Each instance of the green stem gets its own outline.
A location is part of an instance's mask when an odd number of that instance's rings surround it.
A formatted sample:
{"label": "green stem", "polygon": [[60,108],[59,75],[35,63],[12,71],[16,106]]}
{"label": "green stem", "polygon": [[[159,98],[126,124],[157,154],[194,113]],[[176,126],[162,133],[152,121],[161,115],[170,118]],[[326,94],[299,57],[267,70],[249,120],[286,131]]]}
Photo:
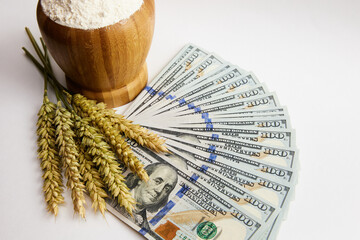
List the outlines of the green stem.
{"label": "green stem", "polygon": [[52,81],[57,81],[55,77],[52,72],[47,71],[47,69],[37,61],[33,55],[24,47],[22,47],[22,48],[27,56],[27,57],[31,58],[30,59],[35,65],[39,70],[41,73],[46,72],[48,76],[49,74],[50,79],[54,80]]}
{"label": "green stem", "polygon": [[69,103],[68,102],[66,96],[65,98],[63,92],[65,91],[70,92],[62,86],[55,77],[53,73],[53,72],[47,48],[42,39],[40,38],[43,48],[45,55],[44,57],[47,63],[47,66],[49,71],[54,77],[54,82],[57,87],[55,90],[55,91],[59,96],[60,94],[61,99],[65,106],[70,112],[73,110]]}
{"label": "green stem", "polygon": [[23,49],[27,57],[31,58],[30,59],[38,69],[44,76],[46,82],[50,83],[50,84],[53,88],[56,96],[58,100],[61,100],[64,104],[66,108],[70,111],[72,110],[72,108],[68,103],[66,99],[63,95],[62,93],[63,89],[59,88],[59,84],[61,87],[61,84],[57,81],[52,72],[47,71],[47,69],[38,62],[35,58],[27,49],[23,47],[22,49]]}
{"label": "green stem", "polygon": [[[47,48],[42,38],[40,38],[41,43],[45,53],[44,55],[40,48],[40,47],[34,38],[30,30],[26,27],[25,29],[30,40],[33,46],[45,69],[50,76],[55,82],[55,84],[62,90],[66,90],[64,91],[70,92],[70,91],[62,86],[58,81],[54,75],[47,49]],[[24,46],[23,49],[25,49]]]}
{"label": "green stem", "polygon": [[27,49],[23,47],[22,49],[23,49],[27,57],[31,58],[30,59],[41,73],[43,74],[45,73],[51,78],[46,78],[49,80],[47,80],[52,86],[53,88],[54,86],[54,84],[52,76],[46,70],[35,58]]}
{"label": "green stem", "polygon": [[50,71],[53,72],[53,71],[50,60],[47,47],[46,46],[42,38],[40,36],[40,40],[45,53],[45,60],[47,61],[48,65]]}
{"label": "green stem", "polygon": [[47,75],[44,71],[44,92],[47,93],[47,87],[48,89],[47,84],[48,82],[46,78],[47,78]]}
{"label": "green stem", "polygon": [[[30,40],[36,52],[42,63],[42,64],[38,61],[35,58],[26,48],[22,48],[27,56],[29,57],[38,69],[40,71],[44,74],[45,82],[49,82],[52,86],[55,92],[57,99],[62,101],[67,109],[72,112],[72,108],[65,97],[64,96],[63,91],[66,91],[70,93],[70,91],[63,87],[56,78],[53,72],[47,48],[42,38],[40,38],[41,43],[44,53],[43,53],[38,44],[34,38],[30,30],[26,27],[25,29]],[[47,89],[47,84],[46,87]]]}
{"label": "green stem", "polygon": [[46,59],[45,59],[43,54],[39,46],[36,42],[36,41],[33,36],[30,30],[26,27],[25,29],[28,36],[33,46],[35,51],[40,59],[44,66],[46,66]]}

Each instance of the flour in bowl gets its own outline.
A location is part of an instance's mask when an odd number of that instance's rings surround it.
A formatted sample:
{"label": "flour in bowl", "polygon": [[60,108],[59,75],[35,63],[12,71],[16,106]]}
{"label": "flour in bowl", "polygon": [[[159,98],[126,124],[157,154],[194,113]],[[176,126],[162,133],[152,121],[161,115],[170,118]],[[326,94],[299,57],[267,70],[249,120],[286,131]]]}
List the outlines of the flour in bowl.
{"label": "flour in bowl", "polygon": [[41,5],[46,15],[59,24],[75,28],[86,29],[95,29],[111,25],[129,17],[139,9],[143,3],[143,0],[41,0]]}

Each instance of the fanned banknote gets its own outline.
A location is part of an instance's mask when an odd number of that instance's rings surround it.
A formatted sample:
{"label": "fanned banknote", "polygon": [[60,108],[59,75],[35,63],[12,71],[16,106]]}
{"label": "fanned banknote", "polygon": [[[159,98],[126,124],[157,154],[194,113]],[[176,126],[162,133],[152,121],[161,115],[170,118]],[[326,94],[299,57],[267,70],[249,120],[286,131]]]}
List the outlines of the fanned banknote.
{"label": "fanned banknote", "polygon": [[286,107],[282,105],[276,95],[250,71],[245,70],[223,59],[218,55],[192,44],[187,44],[176,55],[143,90],[123,114],[135,123],[147,127],[165,139],[170,153],[159,154],[143,148],[136,143],[128,140],[135,154],[145,166],[150,178],[149,183],[143,183],[128,171],[125,172],[126,182],[137,202],[133,216],[129,216],[115,201],[108,200],[109,211],[128,224],[147,239],[179,240],[184,239],[225,239],[276,239],[277,233],[293,199],[299,168],[295,131],[291,126],[289,115]]}

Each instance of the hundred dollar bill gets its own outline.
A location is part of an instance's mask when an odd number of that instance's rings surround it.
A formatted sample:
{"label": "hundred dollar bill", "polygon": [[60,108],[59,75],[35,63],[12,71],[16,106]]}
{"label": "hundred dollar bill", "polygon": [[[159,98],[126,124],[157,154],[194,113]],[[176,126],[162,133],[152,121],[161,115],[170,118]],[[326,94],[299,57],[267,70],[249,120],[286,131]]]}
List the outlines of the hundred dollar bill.
{"label": "hundred dollar bill", "polygon": [[233,93],[229,93],[224,95],[226,96],[220,95],[216,95],[214,96],[210,95],[207,99],[203,99],[199,101],[194,102],[194,105],[188,105],[185,107],[190,108],[202,107],[219,103],[220,102],[229,101],[227,100],[241,99],[253,97],[266,94],[268,91],[266,87],[262,84],[258,84],[252,87],[251,87],[247,90],[241,91],[237,91]]}
{"label": "hundred dollar bill", "polygon": [[225,137],[230,138],[235,141],[244,140],[255,142],[266,145],[271,146],[290,148],[295,146],[295,133],[293,129],[287,130],[275,131],[270,129],[262,128],[253,129],[249,128],[244,128],[243,133],[239,134],[233,134],[233,137],[229,133],[227,134],[223,132],[213,132],[213,131],[206,133],[202,133],[210,138],[214,140],[218,140],[220,138],[224,139]]}
{"label": "hundred dollar bill", "polygon": [[[144,118],[140,120],[135,122],[149,127],[153,126],[172,127],[180,125],[195,123],[199,124],[204,123],[211,123],[213,122],[217,125],[235,125],[230,123],[233,122],[238,126],[257,127],[275,128],[284,129],[291,128],[290,120],[289,120],[287,111],[285,107],[274,107],[276,108],[260,109],[259,110],[253,109],[249,109],[239,110],[235,112],[217,112],[205,113],[200,115],[174,116],[167,116],[166,118],[163,116],[154,116],[151,118]],[[216,124],[219,119],[227,119],[221,124]],[[212,128],[214,127],[218,127],[213,124]],[[238,121],[234,122],[237,118]],[[277,121],[275,122],[269,122],[271,121]],[[197,125],[196,127],[201,127]],[[208,126],[211,128],[211,125]]]}
{"label": "hundred dollar bill", "polygon": [[130,112],[126,115],[128,118],[139,108],[143,105],[147,103],[148,101],[159,93],[160,89],[169,85],[179,76],[183,73],[190,69],[204,59],[208,54],[205,50],[196,47],[175,67],[164,76],[161,81],[157,81],[151,88],[152,89],[146,89],[149,93],[142,99],[137,107],[133,108],[131,112]]}
{"label": "hundred dollar bill", "polygon": [[163,80],[166,75],[171,71],[188,56],[191,52],[193,50],[197,47],[196,46],[192,44],[186,44],[179,52],[163,69],[145,88],[133,101],[131,105],[129,107],[123,114],[125,117],[129,113],[133,111],[141,102],[144,97],[148,94],[152,94],[151,90],[154,85]]}
{"label": "hundred dollar bill", "polygon": [[279,106],[279,102],[277,98],[274,93],[270,93],[255,97],[243,99],[238,100],[238,99],[221,102],[216,104],[203,107],[200,107],[179,112],[173,112],[171,113],[177,116],[183,116],[190,115],[207,113],[216,112],[220,112],[235,111],[245,109],[253,108],[262,109],[270,107],[275,107]]}
{"label": "hundred dollar bill", "polygon": [[248,156],[253,159],[257,159],[273,164],[280,166],[284,166],[295,169],[297,157],[296,149],[292,148],[282,147],[260,143],[255,143],[248,141],[235,139],[231,137],[220,137],[216,134],[210,136],[206,136],[206,134],[181,134],[177,136],[165,134],[162,135],[173,140],[180,141],[185,138],[188,142],[190,138],[194,142],[200,142],[205,144],[209,146],[212,151],[218,150],[219,151],[227,151],[235,153],[239,156]]}
{"label": "hundred dollar bill", "polygon": [[[263,166],[267,165],[268,171],[263,171],[272,174],[277,174],[276,170],[283,171],[281,174],[285,173],[286,174],[281,176],[288,180],[292,180],[293,176],[292,172],[297,169],[297,152],[295,148],[280,147],[266,144],[250,142],[252,141],[234,139],[231,137],[224,137],[220,138],[216,136],[209,137],[204,134],[193,134],[195,135],[185,134],[177,136],[166,134],[162,134],[162,136],[180,143],[205,151],[217,152],[217,155],[237,160],[235,162],[244,162],[252,164],[258,167],[260,163]],[[271,172],[271,165],[275,170]],[[265,166],[262,170],[266,170]]]}
{"label": "hundred dollar bill", "polygon": [[205,119],[198,120],[198,117],[188,116],[185,120],[183,116],[180,120],[177,118],[171,118],[164,120],[158,118],[154,120],[141,122],[141,125],[154,130],[165,133],[180,132],[196,134],[216,134],[219,136],[225,136],[249,140],[257,142],[270,142],[275,145],[282,145],[291,147],[295,146],[295,131],[289,126],[287,118],[271,118],[270,120],[267,118],[245,118],[238,120],[223,120],[224,122],[217,123],[216,119],[209,121]]}
{"label": "hundred dollar bill", "polygon": [[225,180],[210,172],[207,172],[203,165],[197,165],[196,163],[189,161],[183,153],[177,152],[174,150],[170,156],[169,154],[156,156],[156,154],[146,149],[138,148],[134,151],[141,152],[141,156],[151,156],[155,158],[160,158],[173,165],[173,166],[182,170],[192,177],[197,179],[197,182],[209,189],[214,189],[213,191],[218,193],[220,197],[224,194],[224,198],[231,199],[235,204],[240,206],[259,218],[266,223],[272,223],[279,213],[280,209],[274,206],[266,200],[253,194],[243,187],[239,186],[232,181]]}
{"label": "hundred dollar bill", "polygon": [[210,138],[216,140],[220,138],[227,138],[238,141],[245,140],[263,144],[268,145],[280,147],[295,147],[295,131],[291,129],[284,129],[276,130],[265,128],[236,127],[235,129],[231,127],[216,128],[198,127],[184,127],[180,128],[174,127],[157,127],[151,126],[150,129],[157,132],[162,135],[165,134],[170,134],[176,136],[186,136],[197,138]]}
{"label": "hundred dollar bill", "polygon": [[[261,215],[263,219],[267,222],[271,221],[272,223],[263,234],[263,235],[260,239],[275,239],[280,224],[282,219],[284,210],[286,206],[283,206],[281,213],[277,212],[281,209],[273,210],[276,208],[270,204],[268,201],[261,197],[256,196],[256,193],[251,193],[244,187],[240,186],[236,187],[233,185],[238,185],[235,181],[228,179],[227,181],[216,173],[212,173],[208,165],[188,160],[189,156],[183,151],[181,152],[172,148],[172,154],[170,160],[166,160],[171,162],[171,158],[181,158],[186,164],[189,169],[194,169],[193,174],[201,177],[198,179],[204,179],[208,183],[217,187],[214,187],[226,195],[230,195],[229,197],[235,201],[241,203],[241,200],[251,204],[248,210],[256,215]],[[239,188],[236,192],[236,190],[234,189]],[[245,208],[248,205],[244,205]],[[191,156],[189,157],[194,160]],[[254,205],[256,207],[254,210]],[[234,190],[236,193],[234,194]],[[240,195],[240,197],[236,197]]]}
{"label": "hundred dollar bill", "polygon": [[[162,101],[163,102],[161,106],[158,106],[158,109],[164,109],[164,111],[167,111],[175,109],[181,106],[186,104],[186,102],[191,102],[199,100],[203,97],[205,98],[212,95],[213,92],[220,91],[225,88],[223,83],[238,79],[245,74],[244,70],[243,70],[236,66],[233,66],[228,70],[218,75],[208,77],[204,79],[198,84],[200,82],[195,82],[186,87],[187,88],[177,92],[176,95],[169,96]],[[242,82],[242,86],[247,84],[254,85],[259,83],[256,78],[251,78],[249,83],[244,80]],[[207,91],[209,88],[212,91],[207,94],[200,94]],[[216,88],[218,86],[221,88]]]}
{"label": "hundred dollar bill", "polygon": [[281,208],[283,208],[288,205],[288,203],[291,198],[293,190],[293,184],[274,175],[264,173],[264,172],[255,170],[234,162],[228,161],[222,157],[218,156],[213,153],[209,153],[202,151],[186,148],[188,147],[182,148],[182,145],[173,144],[175,146],[169,146],[169,150],[172,152],[180,152],[197,165],[201,165],[205,167],[206,171],[218,176],[229,180],[240,186],[244,187],[257,196],[265,199],[272,204]]}
{"label": "hundred dollar bill", "polygon": [[275,240],[279,230],[279,228],[283,220],[283,216],[285,211],[284,209],[277,217],[274,221],[270,228],[269,228],[264,232],[262,237],[259,239],[274,240]]}
{"label": "hundred dollar bill", "polygon": [[135,154],[144,164],[149,176],[149,182],[139,182],[136,176],[130,173],[126,175],[126,183],[130,189],[137,203],[132,218],[114,201],[109,202],[112,208],[114,214],[124,216],[131,222],[131,226],[141,234],[150,239],[178,239],[182,236],[188,239],[201,239],[201,237],[206,237],[210,238],[210,234],[219,239],[229,239],[230,234],[236,229],[238,239],[257,239],[265,229],[266,224],[240,206],[234,206],[233,201],[220,195],[210,187],[206,187],[200,182],[196,176],[189,175],[183,170],[176,168],[167,162],[162,160],[159,155],[151,156],[147,156],[138,151],[137,147],[133,149]]}
{"label": "hundred dollar bill", "polygon": [[[182,91],[183,90],[187,90],[191,88],[191,86],[196,85],[207,82],[207,80],[213,77],[220,76],[225,72],[232,68],[234,66],[228,63],[225,63],[218,68],[212,70],[212,71],[209,69],[206,74],[201,74],[201,76],[197,75],[193,75],[188,78],[185,83],[180,84],[172,89],[171,94],[166,94],[168,95],[163,94],[163,97],[161,101],[159,101],[151,106],[150,109],[154,112],[155,112],[166,106],[176,97],[177,93]],[[188,73],[186,73],[186,74],[183,78],[187,78]],[[149,111],[149,109],[145,109],[144,111]],[[204,72],[206,71],[202,71],[202,73]]]}
{"label": "hundred dollar bill", "polygon": [[271,226],[266,229],[263,233],[261,237],[258,239],[265,240],[270,240],[273,235],[274,237],[274,229],[276,225],[276,224],[279,220],[281,213],[280,213],[274,221]]}
{"label": "hundred dollar bill", "polygon": [[[267,93],[266,87],[261,84],[259,84],[252,87],[247,90],[242,91],[238,91],[234,93],[226,93],[222,95],[215,95],[215,97],[214,98],[211,94],[206,98],[186,105],[180,106],[176,110],[176,112],[184,111],[190,109],[196,109],[205,107],[210,105],[214,105],[220,103],[222,103],[233,100],[242,100],[246,98],[249,98],[263,95]],[[158,115],[165,111],[160,110],[160,112],[153,111],[153,115]],[[153,110],[155,109],[151,109],[149,110]]]}
{"label": "hundred dollar bill", "polygon": [[222,149],[217,149],[216,146],[199,143],[194,144],[192,141],[188,141],[184,142],[175,137],[167,139],[167,145],[170,147],[174,147],[185,150],[189,152],[197,153],[199,155],[207,156],[207,158],[214,158],[223,163],[226,163],[238,168],[245,169],[255,172],[258,174],[264,174],[264,176],[269,176],[273,178],[273,180],[278,181],[289,183],[295,183],[297,180],[297,175],[295,165],[291,166],[287,166],[281,165],[274,163],[265,161],[262,159],[256,159],[243,154],[236,153]]}
{"label": "hundred dollar bill", "polygon": [[[211,165],[207,164],[199,163],[195,160],[196,153],[195,155],[189,157],[189,154],[184,151],[183,150],[179,151],[173,148],[170,148],[173,154],[171,157],[175,158],[179,157],[186,162],[188,167],[196,170],[202,173],[198,174],[204,178],[202,174],[207,174],[210,179],[209,182],[212,183],[215,181],[223,183],[224,179],[222,176],[219,176],[218,171],[212,171],[215,169]],[[271,219],[272,223],[270,227],[265,231],[260,239],[270,239],[271,235],[273,238],[277,231],[273,229],[278,228],[279,222],[281,222],[280,218],[282,218],[283,213],[278,213],[280,214],[276,214],[275,221],[272,216],[266,214],[264,215],[270,217],[266,219]],[[257,206],[261,206],[261,210],[269,209],[269,203],[264,205],[268,206],[263,209],[263,205],[258,203],[264,202],[264,198],[258,197],[262,200],[255,201]],[[269,199],[274,200],[273,194],[261,194],[264,196],[269,197]],[[232,182],[237,185],[237,183],[230,178],[228,178],[230,185]],[[256,199],[254,197],[249,195],[248,199]],[[220,184],[222,190],[226,184]],[[288,205],[282,204],[282,210]],[[222,192],[229,192],[225,188]],[[285,202],[288,198],[284,199],[284,203]],[[256,190],[254,192],[254,193],[256,197]],[[279,201],[275,201],[275,202],[279,204]],[[246,188],[243,187],[242,190]],[[273,213],[275,212],[270,211]]]}
{"label": "hundred dollar bill", "polygon": [[[270,94],[265,94],[257,97],[253,97],[239,100],[238,99],[221,102],[216,104],[210,105],[203,107],[199,107],[178,112],[176,111],[170,111],[161,115],[161,118],[165,120],[176,117],[181,117],[195,115],[205,116],[205,115],[216,112],[225,112],[229,111],[230,113],[235,111],[253,108],[256,109],[265,109],[269,107],[275,107],[280,106],[276,96],[272,93],[268,93]],[[155,120],[157,118],[151,118],[151,116],[142,116],[137,119],[131,119],[135,122],[137,122],[140,124],[145,124],[144,120],[149,119]]]}
{"label": "hundred dollar bill", "polygon": [[219,118],[249,118],[266,117],[270,118],[277,117],[284,117],[288,118],[289,115],[287,111],[286,107],[274,107],[276,108],[271,108],[255,110],[247,110],[249,109],[228,113],[221,112],[217,113],[212,113],[210,118],[214,119]]}
{"label": "hundred dollar bill", "polygon": [[157,95],[156,95],[145,104],[137,110],[133,115],[137,115],[146,109],[150,108],[166,96],[170,95],[178,89],[186,85],[192,81],[194,81],[193,78],[197,79],[201,76],[210,72],[215,69],[220,69],[226,65],[224,60],[214,54],[210,54],[197,64],[187,71],[183,73],[173,80],[171,84],[163,86],[160,90]]}
{"label": "hundred dollar bill", "polygon": [[213,186],[222,193],[226,195],[239,204],[243,204],[243,207],[247,208],[253,214],[261,217],[266,222],[271,224],[264,232],[262,237],[258,239],[268,239],[275,234],[274,228],[278,228],[279,224],[275,224],[277,219],[280,223],[279,217],[282,216],[281,211],[285,208],[277,208],[268,201],[261,197],[256,195],[256,192],[252,193],[244,187],[241,186],[236,182],[231,179],[225,179],[220,176],[216,173],[212,173],[211,169],[208,165],[188,160],[188,155],[184,151],[180,152],[173,148],[171,150],[173,155],[170,156],[173,158],[181,158],[185,162],[187,166],[194,175],[199,176],[199,179],[203,179],[209,184]]}
{"label": "hundred dollar bill", "polygon": [[288,116],[280,117],[274,117],[269,119],[267,116],[263,117],[243,118],[238,120],[233,118],[211,118],[207,113],[199,115],[183,116],[171,118],[172,123],[170,126],[179,128],[186,127],[202,127],[202,126],[208,130],[213,130],[214,127],[229,126],[242,126],[260,128],[283,129],[291,129],[290,122]]}

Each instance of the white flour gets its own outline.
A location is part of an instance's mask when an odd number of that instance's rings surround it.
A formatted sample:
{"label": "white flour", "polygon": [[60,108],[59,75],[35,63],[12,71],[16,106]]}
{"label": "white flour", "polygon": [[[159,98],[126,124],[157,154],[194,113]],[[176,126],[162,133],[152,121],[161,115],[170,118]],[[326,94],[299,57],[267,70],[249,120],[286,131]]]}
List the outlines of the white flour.
{"label": "white flour", "polygon": [[41,0],[41,5],[46,15],[59,24],[75,28],[86,29],[94,29],[110,25],[124,19],[128,18],[142,6],[144,0]]}

